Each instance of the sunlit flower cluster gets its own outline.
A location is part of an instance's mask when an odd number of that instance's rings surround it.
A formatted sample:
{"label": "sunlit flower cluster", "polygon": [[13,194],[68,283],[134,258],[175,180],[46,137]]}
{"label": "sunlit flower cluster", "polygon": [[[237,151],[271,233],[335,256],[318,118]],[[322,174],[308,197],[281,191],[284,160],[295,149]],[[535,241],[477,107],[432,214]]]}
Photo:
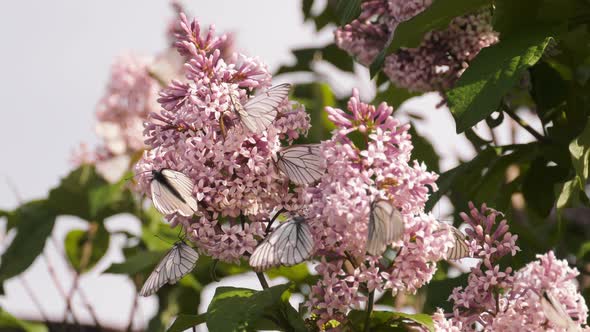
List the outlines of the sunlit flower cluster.
{"label": "sunlit flower cluster", "polygon": [[[322,152],[327,164],[327,172],[318,185],[307,189],[309,203],[309,219],[318,252],[330,258],[321,262],[316,268],[321,280],[313,287],[309,304],[320,325],[329,320],[343,317],[347,310],[367,301],[366,291],[414,292],[430,280],[436,269],[436,264],[453,244],[449,230],[431,215],[424,213],[424,205],[428,197],[428,187],[436,188],[437,175],[426,170],[424,165],[410,159],[412,146],[408,132],[409,126],[403,125],[392,116],[393,108],[384,103],[376,107],[360,101],[358,91],[354,90],[348,104],[348,111],[327,107],[328,116],[337,126],[332,139],[322,143]],[[402,213],[405,229],[402,241],[392,244],[400,250],[392,263],[384,264],[376,258],[365,254],[371,202],[378,199],[389,199]],[[344,261],[351,257],[355,266],[346,269]],[[362,285],[366,285],[365,292],[360,292]]]}
{"label": "sunlit flower cluster", "polygon": [[227,35],[216,35],[213,27],[204,30],[197,20],[190,21],[182,13],[176,32],[176,48],[186,59],[185,68],[186,74],[183,80],[173,80],[160,94],[161,111],[152,113],[144,129],[145,143],[150,147],[135,167],[140,187],[143,192],[148,193],[151,176],[147,171],[168,168],[181,172],[189,176],[195,185],[193,193],[199,203],[198,217],[188,218],[177,216],[167,216],[174,223],[181,223],[190,237],[204,253],[224,261],[237,262],[246,254],[250,254],[264,233],[263,225],[273,210],[283,208],[289,209],[297,208],[297,194],[290,192],[288,179],[277,171],[272,158],[281,146],[307,133],[309,126],[309,118],[303,106],[285,100],[274,123],[260,134],[254,134],[243,126],[230,101],[230,94],[237,96],[244,102],[249,96],[267,88],[271,85],[271,75],[266,66],[258,59],[235,53],[224,60],[220,47],[227,47]]}
{"label": "sunlit flower cluster", "polygon": [[[383,70],[393,83],[413,91],[421,91],[444,90],[449,89],[480,50],[497,42],[498,34],[492,30],[490,13],[483,12],[455,18],[445,30],[437,31],[432,31],[426,34],[420,46],[410,49],[404,48],[386,57]],[[399,24],[410,19],[431,5],[432,0],[372,0],[363,3],[360,16],[352,22],[336,30],[335,35],[336,44],[355,57],[362,64],[367,66],[371,64],[387,43]]]}

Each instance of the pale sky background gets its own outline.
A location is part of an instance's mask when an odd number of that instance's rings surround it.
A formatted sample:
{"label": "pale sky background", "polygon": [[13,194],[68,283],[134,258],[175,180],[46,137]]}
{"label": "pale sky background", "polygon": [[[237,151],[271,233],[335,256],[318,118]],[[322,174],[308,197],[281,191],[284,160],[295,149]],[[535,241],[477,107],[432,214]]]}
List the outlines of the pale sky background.
{"label": "pale sky background", "polygon": [[[72,152],[82,141],[93,147],[98,143],[94,130],[96,104],[103,92],[112,62],[117,55],[127,51],[150,55],[162,50],[165,45],[165,28],[173,13],[166,1],[125,0],[77,1],[73,0],[29,1],[3,1],[0,5],[0,37],[3,47],[1,66],[0,94],[2,119],[0,123],[0,145],[3,157],[0,166],[0,209],[13,209],[18,203],[15,189],[23,201],[44,197],[72,167],[69,161]],[[238,49],[261,58],[275,71],[282,63],[293,61],[289,49],[327,44],[333,36],[329,30],[318,36],[310,22],[304,25],[299,0],[283,1],[270,0],[246,1],[212,1],[185,1],[190,15],[195,15],[205,24],[215,23],[219,31],[235,31]],[[134,294],[130,281],[123,277],[99,274],[112,263],[122,259],[120,248],[122,238],[113,237],[108,254],[95,269],[84,276],[81,282],[83,290],[96,310],[101,325],[126,327]],[[40,315],[23,286],[23,279],[40,300],[42,308],[47,316],[61,321],[65,305],[48,273],[46,260],[39,258],[22,277],[9,280],[5,285],[6,296],[0,297],[0,305],[8,311],[21,317],[39,319]],[[463,139],[454,135],[454,125],[447,110],[433,108],[438,101],[437,96],[432,94],[423,98],[417,98],[404,105],[404,109],[426,117],[418,132],[431,138],[437,150],[445,156],[441,167],[446,170],[456,164],[458,154],[467,159],[473,152]],[[69,291],[72,281],[65,262],[53,244],[46,245],[46,254],[59,277],[63,288]],[[371,98],[367,72],[362,70],[356,80],[350,78],[338,80],[337,92],[348,93],[355,83],[367,101]],[[61,247],[67,229],[84,228],[84,223],[74,218],[60,218],[53,236]],[[140,300],[140,309],[134,320],[136,328],[142,327],[154,311],[155,297]],[[139,230],[137,224],[129,218],[117,217],[108,222],[109,229]],[[222,284],[255,288],[260,287],[254,276],[225,279]],[[76,296],[74,305],[77,316],[88,322],[89,316]],[[201,310],[205,309],[217,283],[203,291]],[[501,128],[498,135],[502,141],[507,135],[507,128]],[[402,110],[398,115],[402,120],[408,121]],[[530,140],[529,134],[522,134],[522,141]],[[0,248],[4,249],[8,241],[2,241]]]}

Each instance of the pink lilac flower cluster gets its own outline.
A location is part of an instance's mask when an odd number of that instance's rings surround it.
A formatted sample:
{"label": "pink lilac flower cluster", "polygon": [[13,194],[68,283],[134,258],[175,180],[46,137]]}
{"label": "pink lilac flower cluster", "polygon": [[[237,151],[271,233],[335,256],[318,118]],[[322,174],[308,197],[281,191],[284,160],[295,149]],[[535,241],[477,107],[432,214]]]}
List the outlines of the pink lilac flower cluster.
{"label": "pink lilac flower cluster", "polygon": [[143,128],[143,123],[151,112],[156,112],[159,108],[157,101],[160,86],[150,73],[150,68],[156,61],[151,57],[128,53],[118,57],[111,68],[111,73],[105,93],[98,103],[96,115],[97,119],[96,132],[101,142],[97,148],[89,149],[84,143],[74,153],[72,158],[73,164],[94,164],[97,170],[103,177],[111,182],[118,181],[125,171],[129,170],[132,157],[144,149]]}
{"label": "pink lilac flower cluster", "polygon": [[[318,284],[314,286],[308,303],[320,326],[332,319],[342,320],[350,308],[358,308],[360,303],[367,301],[367,296],[359,291],[361,284],[367,291],[414,292],[430,280],[436,269],[436,262],[444,258],[447,251],[453,244],[451,232],[431,215],[424,213],[424,206],[428,196],[428,187],[436,189],[437,174],[427,171],[424,165],[410,160],[412,147],[407,125],[402,124],[392,116],[393,108],[384,103],[376,107],[360,101],[358,90],[354,89],[348,104],[348,112],[327,106],[328,117],[336,126],[332,139],[322,143],[321,149],[328,170],[317,186],[307,188],[308,215],[316,250],[330,258],[322,260],[316,268],[320,278]],[[405,226],[403,240],[393,244],[400,249],[392,265],[383,265],[374,257],[365,255],[370,208],[372,202],[379,199],[389,199],[401,212]],[[345,269],[345,257],[352,257],[356,267]]]}
{"label": "pink lilac flower cluster", "polygon": [[470,214],[461,213],[462,219],[472,228],[467,230],[473,255],[481,258],[481,262],[471,270],[466,287],[459,287],[454,289],[450,298],[454,302],[453,313],[445,316],[440,310],[433,316],[438,331],[465,331],[482,329],[486,331],[562,331],[548,320],[541,306],[541,299],[543,292],[548,291],[565,307],[572,318],[580,322],[585,322],[588,310],[581,295],[577,291],[575,277],[579,274],[576,270],[568,267],[567,261],[557,260],[553,252],[538,256],[538,261],[532,262],[514,273],[510,267],[503,269],[497,264],[499,259],[507,255],[514,255],[520,250],[515,243],[517,237],[509,232],[505,218],[497,224],[497,219],[501,216],[498,212],[483,205],[479,211],[470,203]]}
{"label": "pink lilac flower cluster", "polygon": [[[83,143],[73,154],[72,161],[75,165],[86,164],[94,164],[98,172],[111,182],[118,181],[125,171],[129,170],[130,165],[137,155],[146,148],[143,135],[144,123],[150,115],[159,113],[161,107],[158,101],[160,90],[174,80],[185,81],[184,66],[187,59],[179,54],[171,40],[169,46],[155,56],[141,56],[130,52],[117,57],[111,68],[111,74],[104,94],[98,103],[96,115],[97,119],[96,131],[101,141],[100,145],[96,148],[90,149]],[[233,39],[228,35],[223,35],[222,41],[218,46],[224,59],[230,58],[233,48]],[[177,16],[169,22],[168,34],[180,32],[182,28]],[[178,14],[182,11],[182,7],[177,1],[171,1],[174,11]]]}
{"label": "pink lilac flower cluster", "polygon": [[239,96],[243,104],[250,95],[267,88],[271,85],[271,75],[266,67],[259,59],[236,53],[224,60],[220,48],[227,44],[227,36],[214,34],[214,27],[203,29],[197,20],[190,21],[182,13],[176,32],[175,46],[186,60],[184,80],[174,80],[160,94],[161,111],[152,113],[144,128],[145,143],[150,147],[136,166],[140,190],[149,194],[150,170],[168,168],[184,173],[195,183],[193,193],[199,203],[198,217],[168,216],[173,224],[182,224],[190,238],[206,254],[226,262],[238,262],[245,255],[252,253],[257,243],[257,239],[264,236],[264,224],[273,210],[284,208],[290,210],[299,208],[299,194],[289,191],[289,180],[275,168],[273,157],[282,145],[288,144],[301,135],[306,135],[310,125],[308,116],[303,106],[286,101],[278,109],[279,113],[275,122],[260,134],[251,133],[241,123],[231,104],[230,95]]}
{"label": "pink lilac flower cluster", "polygon": [[149,75],[149,67],[153,60],[152,58],[139,56],[132,54],[126,54],[117,58],[111,69],[111,75],[105,94],[101,99],[97,108],[97,133],[104,141],[106,150],[114,155],[118,155],[142,150],[144,146],[142,133],[143,129],[143,123],[150,113],[158,111],[157,95],[160,88],[157,82]]}
{"label": "pink lilac flower cluster", "polygon": [[[482,12],[455,18],[446,29],[441,31],[433,31],[426,34],[422,42],[417,48],[403,49],[386,57],[384,65],[384,72],[390,79],[395,84],[413,91],[425,92],[435,90],[444,90],[449,89],[481,49],[490,46],[498,41],[498,34],[492,30],[491,21],[491,15],[487,12]],[[362,64],[368,67],[385,46],[399,24],[415,16],[431,5],[432,0],[371,0],[362,3],[362,10],[360,16],[351,23],[337,29],[335,33],[336,44],[353,56]]]}

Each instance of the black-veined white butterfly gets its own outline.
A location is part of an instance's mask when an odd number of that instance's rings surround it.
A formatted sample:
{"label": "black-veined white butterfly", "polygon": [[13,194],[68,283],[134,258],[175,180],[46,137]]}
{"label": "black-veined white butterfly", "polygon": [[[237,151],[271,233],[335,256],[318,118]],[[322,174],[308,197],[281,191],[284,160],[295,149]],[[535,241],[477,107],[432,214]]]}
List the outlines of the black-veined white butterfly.
{"label": "black-veined white butterfly", "polygon": [[297,185],[311,184],[319,180],[326,171],[322,165],[322,157],[320,153],[320,144],[303,144],[301,145],[294,145],[282,148],[277,152],[274,160],[279,170],[287,176],[291,181]]}
{"label": "black-veined white butterfly", "polygon": [[566,311],[562,304],[549,292],[545,291],[541,299],[541,306],[544,313],[546,317],[551,323],[557,327],[563,328],[568,332],[575,332],[582,331],[579,325],[575,323]]}
{"label": "black-veined white butterfly", "polygon": [[462,258],[469,257],[470,253],[469,247],[467,243],[466,239],[462,232],[453,226],[447,224],[451,231],[454,238],[454,243],[453,247],[449,248],[447,252],[447,260],[457,260]]}
{"label": "black-veined white butterfly", "polygon": [[156,208],[163,214],[170,214],[177,213],[187,217],[191,216],[197,211],[198,205],[192,194],[194,185],[191,179],[183,173],[167,169],[153,170],[152,173],[153,178],[150,184],[152,200]]}
{"label": "black-veined white butterfly", "polygon": [[230,94],[230,99],[234,109],[235,110],[244,126],[253,133],[259,133],[265,130],[275,119],[278,112],[277,108],[288,95],[291,88],[290,84],[285,83],[271,87],[266,91],[250,99],[244,104],[243,106],[235,95]]}
{"label": "black-veined white butterfly", "polygon": [[278,265],[289,266],[298,264],[308,259],[312,253],[313,247],[313,240],[310,228],[303,217],[296,216],[280,225],[271,233],[257,246],[249,260],[250,266],[256,271],[262,271]]}
{"label": "black-veined white butterfly", "polygon": [[174,284],[179,281],[182,277],[191,272],[194,268],[199,255],[196,251],[182,241],[178,241],[174,245],[161,260],[149,276],[138,294],[142,296],[150,296],[156,292],[167,283]]}
{"label": "black-veined white butterfly", "polygon": [[393,242],[401,239],[405,229],[401,213],[397,209],[392,203],[386,200],[377,200],[372,203],[370,212],[368,229],[367,252],[372,255],[381,255],[385,251],[387,246]]}

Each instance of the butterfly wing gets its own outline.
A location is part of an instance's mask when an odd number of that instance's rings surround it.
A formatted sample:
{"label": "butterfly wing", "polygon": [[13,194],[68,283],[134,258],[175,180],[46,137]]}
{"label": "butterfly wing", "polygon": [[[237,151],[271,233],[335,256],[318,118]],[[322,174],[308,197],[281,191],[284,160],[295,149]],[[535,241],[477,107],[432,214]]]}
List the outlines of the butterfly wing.
{"label": "butterfly wing", "polygon": [[265,130],[275,119],[278,112],[277,108],[288,95],[291,88],[291,84],[282,84],[272,87],[266,91],[248,100],[243,106],[238,106],[232,97],[232,102],[242,122],[247,129],[255,133],[259,133]]}
{"label": "butterfly wing", "polygon": [[280,171],[286,175],[291,181],[297,185],[311,184],[317,181],[321,178],[325,171],[322,165],[322,158],[319,144],[305,144],[301,145],[294,145],[281,149],[277,154],[276,164]]}
{"label": "butterfly wing", "polygon": [[183,173],[168,169],[164,169],[160,172],[167,183],[173,190],[154,176],[150,185],[151,187],[152,199],[156,207],[161,213],[166,214],[178,213],[187,217],[191,216],[198,210],[198,204],[192,194],[193,186],[193,182]]}
{"label": "butterfly wing", "polygon": [[581,331],[580,327],[574,323],[574,322],[566,311],[562,304],[549,292],[545,291],[541,299],[541,306],[544,313],[548,321],[550,321],[554,326],[562,328],[569,332]]}
{"label": "butterfly wing", "polygon": [[405,229],[401,213],[389,201],[383,200],[375,201],[371,206],[371,210],[369,219],[367,247],[367,252],[372,255],[381,255],[386,249],[387,245],[402,238]]}
{"label": "butterfly wing", "polygon": [[300,217],[296,217],[278,226],[267,238],[266,237],[254,251],[249,260],[250,266],[256,271],[262,271],[278,265],[290,266],[298,264],[309,258],[313,249],[313,243],[311,231],[304,219]]}
{"label": "butterfly wing", "polygon": [[447,226],[450,228],[454,238],[454,246],[448,249],[447,254],[447,260],[457,260],[462,258],[469,257],[470,253],[469,247],[467,244],[466,239],[462,232],[456,228],[450,225]]}
{"label": "butterfly wing", "polygon": [[153,294],[167,283],[174,284],[184,276],[194,269],[199,254],[189,246],[182,242],[179,242],[173,246],[158,264],[154,270],[149,276],[139,293],[140,296],[149,296]]}
{"label": "butterfly wing", "polygon": [[[258,272],[266,270],[273,266],[279,265],[279,261],[276,255],[275,247],[270,241],[274,233],[269,234],[256,248],[249,259],[249,264],[254,270]],[[274,235],[274,239],[278,237],[277,235]],[[276,239],[272,242],[276,244]]]}
{"label": "butterfly wing", "polygon": [[280,235],[280,237],[276,246],[277,250],[277,255],[281,264],[285,266],[292,266],[301,263],[309,258],[313,249],[313,241],[311,231],[308,225],[303,218],[299,219],[295,218]]}

